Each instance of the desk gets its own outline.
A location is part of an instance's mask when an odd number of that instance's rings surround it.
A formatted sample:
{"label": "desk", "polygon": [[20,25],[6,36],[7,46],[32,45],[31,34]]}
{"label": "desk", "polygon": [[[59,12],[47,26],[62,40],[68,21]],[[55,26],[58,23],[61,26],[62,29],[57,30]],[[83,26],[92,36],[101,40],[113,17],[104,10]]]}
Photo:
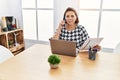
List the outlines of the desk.
{"label": "desk", "polygon": [[120,54],[100,53],[102,52],[100,52],[98,53],[95,61],[92,61],[88,59],[88,54],[86,53],[78,53],[80,54],[76,57],[71,57],[67,56],[59,55],[61,59],[61,62],[58,69],[51,69],[48,62],[47,61],[48,57],[51,53],[50,46],[46,45],[37,44],[19,54],[12,58],[8,60],[1,64],[0,65],[0,80],[119,80],[120,78]]}

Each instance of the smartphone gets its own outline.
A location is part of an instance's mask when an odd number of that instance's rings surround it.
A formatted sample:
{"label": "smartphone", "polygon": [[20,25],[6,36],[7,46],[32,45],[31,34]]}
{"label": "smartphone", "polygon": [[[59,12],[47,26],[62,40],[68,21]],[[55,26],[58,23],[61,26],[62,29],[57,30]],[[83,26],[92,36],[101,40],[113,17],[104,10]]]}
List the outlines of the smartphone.
{"label": "smartphone", "polygon": [[65,22],[64,27],[66,23],[66,21],[65,16],[64,15],[63,19]]}
{"label": "smartphone", "polygon": [[65,16],[64,15],[63,20],[66,22]]}

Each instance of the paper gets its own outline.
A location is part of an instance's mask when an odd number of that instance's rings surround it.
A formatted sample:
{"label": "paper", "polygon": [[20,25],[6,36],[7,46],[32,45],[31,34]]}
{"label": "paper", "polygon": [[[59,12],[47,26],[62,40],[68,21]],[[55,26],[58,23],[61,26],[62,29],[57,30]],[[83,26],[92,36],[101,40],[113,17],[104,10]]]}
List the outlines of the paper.
{"label": "paper", "polygon": [[88,38],[80,48],[80,50],[88,50],[89,46],[94,47],[95,45],[99,45],[99,43],[104,39],[102,38]]}

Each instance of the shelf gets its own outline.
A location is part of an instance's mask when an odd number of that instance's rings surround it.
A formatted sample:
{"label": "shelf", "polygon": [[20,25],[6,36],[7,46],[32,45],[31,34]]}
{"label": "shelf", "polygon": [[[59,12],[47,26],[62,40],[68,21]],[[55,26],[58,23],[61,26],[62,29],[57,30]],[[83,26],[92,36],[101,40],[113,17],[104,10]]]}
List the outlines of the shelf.
{"label": "shelf", "polygon": [[24,44],[20,44],[11,48],[9,48],[11,52],[14,52],[23,48],[24,46]]}
{"label": "shelf", "polygon": [[[17,54],[24,50],[24,46],[26,46],[24,44],[23,31],[22,29],[18,29],[14,30],[5,32],[1,32],[0,35],[0,45],[2,45],[9,49],[15,56]],[[17,43],[16,47],[15,44],[15,43]]]}

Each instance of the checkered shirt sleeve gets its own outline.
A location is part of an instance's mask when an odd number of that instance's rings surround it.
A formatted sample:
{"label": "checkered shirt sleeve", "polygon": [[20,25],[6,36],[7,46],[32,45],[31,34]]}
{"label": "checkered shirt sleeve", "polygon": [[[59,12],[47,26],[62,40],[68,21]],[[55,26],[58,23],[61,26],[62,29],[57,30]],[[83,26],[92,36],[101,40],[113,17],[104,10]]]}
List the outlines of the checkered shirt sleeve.
{"label": "checkered shirt sleeve", "polygon": [[79,25],[73,30],[71,31],[66,30],[66,28],[64,27],[62,28],[61,33],[59,37],[59,39],[69,41],[75,41],[76,43],[76,48],[78,48],[79,49],[83,44],[87,38],[89,38],[88,34],[85,28],[83,27],[85,26]]}

